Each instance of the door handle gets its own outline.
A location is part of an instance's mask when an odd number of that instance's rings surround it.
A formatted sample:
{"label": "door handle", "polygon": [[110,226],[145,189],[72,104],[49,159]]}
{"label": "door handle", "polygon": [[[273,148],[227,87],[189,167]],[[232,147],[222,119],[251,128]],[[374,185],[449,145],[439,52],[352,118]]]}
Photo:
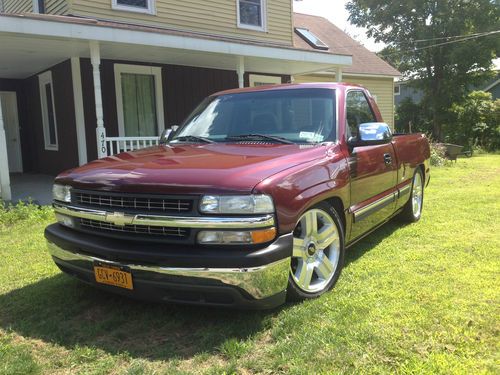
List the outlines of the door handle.
{"label": "door handle", "polygon": [[387,153],[385,153],[384,156],[384,161],[386,165],[388,165],[392,164],[392,158],[391,154]]}

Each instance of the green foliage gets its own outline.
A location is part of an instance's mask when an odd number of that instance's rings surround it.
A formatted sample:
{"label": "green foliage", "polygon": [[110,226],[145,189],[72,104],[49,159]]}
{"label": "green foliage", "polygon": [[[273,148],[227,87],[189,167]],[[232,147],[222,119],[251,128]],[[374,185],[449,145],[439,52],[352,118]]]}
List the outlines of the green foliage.
{"label": "green foliage", "polygon": [[5,227],[11,226],[27,220],[45,220],[53,215],[52,209],[48,206],[39,206],[34,204],[30,202],[28,203],[20,202],[14,205],[10,204],[6,205],[3,201],[0,200],[0,228]]}
{"label": "green foliage", "polygon": [[476,147],[483,148],[490,151],[495,150],[500,148],[500,98],[493,102],[491,93],[480,91],[473,91],[467,96],[463,102],[452,104],[451,111],[453,122],[445,125],[445,132],[447,135],[447,140],[458,144],[467,145],[469,149]]}
{"label": "green foliage", "polygon": [[432,130],[432,125],[429,120],[429,116],[422,104],[415,103],[409,98],[405,98],[396,109],[395,118],[395,123],[396,131],[405,133],[414,132],[422,132],[428,134],[430,134]]}
{"label": "green foliage", "polygon": [[446,153],[446,149],[444,145],[439,143],[431,142],[430,145],[430,162],[432,166],[439,167],[445,166],[450,164],[450,161],[446,158],[445,153]]}
{"label": "green foliage", "polygon": [[457,42],[456,36],[476,34],[500,29],[500,8],[497,3],[489,0],[464,0],[444,1],[424,0],[420,1],[382,2],[375,0],[352,0],[345,6],[350,13],[350,21],[357,26],[366,27],[368,35],[387,44],[387,49],[380,54],[398,67],[406,77],[418,79],[417,83],[424,94],[423,105],[431,112],[433,138],[443,140],[442,126],[446,121],[449,108],[456,102],[461,102],[470,87],[482,84],[488,76],[492,60],[500,53],[500,39],[497,34]]}
{"label": "green foliage", "polygon": [[97,290],[61,273],[50,259],[43,236],[44,227],[53,221],[53,217],[34,216],[0,229],[0,374],[249,374],[498,374],[500,369],[498,358],[498,324],[500,293],[498,274],[500,267],[500,155],[482,155],[460,160],[453,167],[431,168],[431,183],[426,189],[423,217],[417,224],[403,225],[393,220],[352,246],[346,253],[346,265],[334,290],[317,299],[295,304],[287,304],[271,311],[248,311],[142,302]]}

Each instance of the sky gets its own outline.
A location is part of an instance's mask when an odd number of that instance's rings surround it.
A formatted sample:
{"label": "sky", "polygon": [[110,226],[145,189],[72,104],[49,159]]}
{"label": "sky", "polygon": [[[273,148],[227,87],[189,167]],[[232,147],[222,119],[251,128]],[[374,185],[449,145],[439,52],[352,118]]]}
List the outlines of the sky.
{"label": "sky", "polygon": [[[363,44],[369,51],[377,52],[384,48],[384,43],[377,43],[372,39],[367,37],[365,33],[365,29],[356,27],[350,24],[348,20],[349,14],[345,9],[345,5],[349,0],[301,0],[293,2],[295,12],[317,15],[325,17],[337,26],[346,32],[352,37]],[[493,62],[497,70],[500,69],[500,57]]]}

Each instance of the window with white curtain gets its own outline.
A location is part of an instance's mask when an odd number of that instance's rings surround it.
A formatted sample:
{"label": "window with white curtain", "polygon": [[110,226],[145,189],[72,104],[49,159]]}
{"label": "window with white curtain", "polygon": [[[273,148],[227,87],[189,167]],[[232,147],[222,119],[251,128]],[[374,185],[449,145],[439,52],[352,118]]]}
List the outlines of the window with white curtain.
{"label": "window with white curtain", "polygon": [[133,65],[115,64],[115,80],[119,131],[119,135],[127,137],[158,136],[164,128],[163,115],[163,106],[161,72],[161,68],[145,66]]}

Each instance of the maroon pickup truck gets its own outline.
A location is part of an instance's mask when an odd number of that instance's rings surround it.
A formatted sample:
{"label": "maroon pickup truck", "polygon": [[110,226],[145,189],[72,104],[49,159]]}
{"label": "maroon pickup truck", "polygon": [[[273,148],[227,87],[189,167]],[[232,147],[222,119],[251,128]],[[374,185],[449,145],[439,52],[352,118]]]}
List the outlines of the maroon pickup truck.
{"label": "maroon pickup truck", "polygon": [[269,308],[290,300],[314,298],[331,289],[339,277],[347,248],[395,215],[408,222],[418,221],[422,211],[424,187],[429,183],[429,143],[423,134],[394,135],[382,119],[374,99],[365,88],[349,84],[297,84],[226,91],[210,96],[199,105],[180,127],[162,137],[161,145],[105,158],[63,173],[56,178],[53,193],[57,223],[47,227],[45,233],[53,259],[61,270],[87,283],[121,294],[160,301],[255,308]]}

